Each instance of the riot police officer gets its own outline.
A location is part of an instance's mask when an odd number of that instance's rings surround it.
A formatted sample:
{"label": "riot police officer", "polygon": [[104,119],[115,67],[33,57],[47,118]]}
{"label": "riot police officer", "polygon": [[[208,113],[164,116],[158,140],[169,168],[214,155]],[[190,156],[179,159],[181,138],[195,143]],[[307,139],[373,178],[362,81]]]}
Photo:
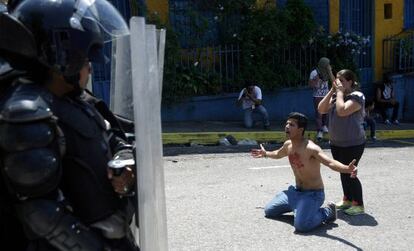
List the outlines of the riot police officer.
{"label": "riot police officer", "polygon": [[114,175],[107,166],[109,160],[121,158],[131,158],[132,153],[131,146],[111,131],[110,127],[90,101],[90,97],[84,92],[91,69],[90,62],[103,62],[102,48],[104,43],[119,36],[128,35],[128,28],[123,19],[111,4],[104,0],[21,0],[10,2],[9,10],[0,14],[0,56],[8,62],[12,68],[24,74],[17,74],[13,80],[1,84],[6,86],[0,95],[0,188],[10,204],[15,208],[16,215],[28,241],[30,250],[138,250],[129,227],[134,210],[128,198],[124,195],[134,188],[135,181],[133,168],[127,168],[118,176]]}

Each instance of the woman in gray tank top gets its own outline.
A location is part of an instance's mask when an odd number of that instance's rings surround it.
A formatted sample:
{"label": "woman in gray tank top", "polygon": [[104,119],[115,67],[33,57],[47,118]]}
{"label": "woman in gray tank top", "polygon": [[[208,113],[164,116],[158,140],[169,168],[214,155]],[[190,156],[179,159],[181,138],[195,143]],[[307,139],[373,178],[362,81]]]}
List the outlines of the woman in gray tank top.
{"label": "woman in gray tank top", "polygon": [[[348,163],[355,159],[357,166],[365,147],[365,131],[363,127],[365,104],[365,97],[363,93],[357,90],[356,76],[352,71],[345,69],[337,72],[336,79],[331,73],[332,87],[328,93],[319,104],[318,111],[322,114],[329,114],[329,131],[331,151],[333,158],[344,164]],[[353,178],[348,174],[341,174],[341,181],[344,195],[343,200],[337,203],[337,208],[345,210],[344,212],[349,215],[356,215],[364,213],[364,208],[362,192],[362,186],[359,178]]]}

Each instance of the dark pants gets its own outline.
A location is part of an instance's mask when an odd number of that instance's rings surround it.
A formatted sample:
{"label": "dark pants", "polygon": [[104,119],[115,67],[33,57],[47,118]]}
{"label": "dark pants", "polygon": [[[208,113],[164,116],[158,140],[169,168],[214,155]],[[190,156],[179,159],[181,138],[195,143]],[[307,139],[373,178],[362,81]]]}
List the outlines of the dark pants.
{"label": "dark pants", "polygon": [[390,108],[394,109],[393,110],[392,115],[392,121],[394,121],[398,119],[399,102],[397,100],[394,104],[388,103],[384,103],[378,102],[375,104],[376,108],[380,111],[381,115],[384,120],[384,121],[389,118],[387,118],[386,110]]}
{"label": "dark pants", "polygon": [[323,126],[327,126],[328,116],[327,114],[320,114],[318,111],[318,105],[323,98],[324,97],[313,97],[313,100],[315,112],[315,119],[317,128],[317,131],[320,131]]}
{"label": "dark pants", "polygon": [[375,137],[376,125],[376,123],[374,119],[375,118],[367,117],[364,120],[365,124],[364,122],[364,127],[365,131],[369,126],[370,130],[370,137],[373,138]]}
{"label": "dark pants", "polygon": [[[363,205],[362,185],[358,178],[351,178],[349,173],[341,173],[340,175],[345,200],[346,199],[358,203],[358,205]],[[355,146],[345,147],[340,147],[331,145],[331,152],[334,159],[340,162],[345,165],[349,165],[349,164],[353,159],[357,159],[355,165],[357,166],[359,161],[362,156],[365,146],[365,142],[364,144]]]}

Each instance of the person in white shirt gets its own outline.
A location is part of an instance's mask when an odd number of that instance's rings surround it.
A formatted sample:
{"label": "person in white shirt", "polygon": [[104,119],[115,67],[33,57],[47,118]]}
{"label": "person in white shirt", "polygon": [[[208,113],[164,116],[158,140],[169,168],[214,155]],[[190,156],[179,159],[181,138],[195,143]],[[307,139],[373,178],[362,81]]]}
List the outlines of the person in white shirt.
{"label": "person in white shirt", "polygon": [[237,103],[239,106],[241,105],[244,112],[244,124],[246,128],[252,128],[254,120],[253,119],[253,113],[258,113],[262,116],[263,120],[263,125],[265,129],[270,129],[270,125],[269,118],[266,108],[262,104],[262,93],[260,88],[249,81],[245,88],[242,89],[238,97]]}
{"label": "person in white shirt", "polygon": [[317,66],[310,74],[309,80],[309,84],[313,89],[313,100],[315,112],[315,117],[317,129],[317,140],[321,140],[323,136],[323,133],[328,133],[327,123],[328,119],[327,114],[320,114],[318,111],[318,104],[322,99],[329,91],[328,81],[329,79],[329,74],[326,69],[330,64],[330,59],[323,57],[319,61]]}

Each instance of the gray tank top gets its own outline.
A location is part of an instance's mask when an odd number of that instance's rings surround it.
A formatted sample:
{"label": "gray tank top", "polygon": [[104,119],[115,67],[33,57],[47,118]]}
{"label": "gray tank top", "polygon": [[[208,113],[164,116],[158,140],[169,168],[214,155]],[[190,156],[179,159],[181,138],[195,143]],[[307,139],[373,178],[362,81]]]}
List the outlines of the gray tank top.
{"label": "gray tank top", "polygon": [[329,111],[329,128],[330,144],[335,146],[344,147],[360,145],[365,143],[365,131],[363,127],[364,116],[365,106],[365,97],[363,93],[359,91],[354,91],[344,97],[344,101],[353,100],[357,102],[361,105],[361,109],[347,116],[343,117],[338,116],[336,111],[336,107],[334,105]]}

